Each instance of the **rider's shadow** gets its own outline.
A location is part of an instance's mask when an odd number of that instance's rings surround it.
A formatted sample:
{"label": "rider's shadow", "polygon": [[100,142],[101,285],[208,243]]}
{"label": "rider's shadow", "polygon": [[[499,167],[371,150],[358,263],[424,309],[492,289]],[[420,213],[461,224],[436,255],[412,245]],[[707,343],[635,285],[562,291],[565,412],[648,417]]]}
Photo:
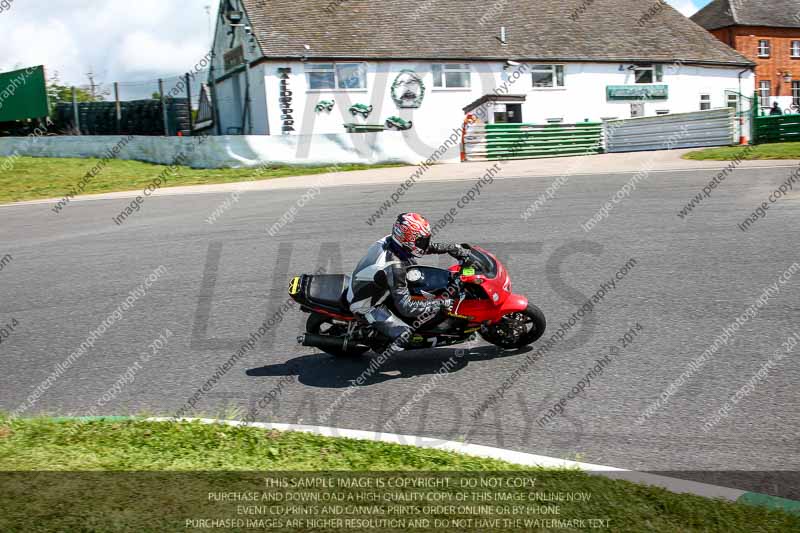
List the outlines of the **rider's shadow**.
{"label": "rider's shadow", "polygon": [[370,369],[371,363],[374,359],[377,366],[377,354],[351,358],[340,358],[326,354],[303,355],[282,363],[247,370],[246,375],[253,377],[272,377],[296,375],[299,382],[305,385],[324,388],[344,388],[350,386],[368,386],[394,380],[426,375],[454,373],[466,368],[470,362],[496,359],[526,353],[530,348],[513,351],[505,351],[493,346],[485,346],[472,349],[462,355],[456,349],[440,349],[402,352],[389,358],[376,368]]}

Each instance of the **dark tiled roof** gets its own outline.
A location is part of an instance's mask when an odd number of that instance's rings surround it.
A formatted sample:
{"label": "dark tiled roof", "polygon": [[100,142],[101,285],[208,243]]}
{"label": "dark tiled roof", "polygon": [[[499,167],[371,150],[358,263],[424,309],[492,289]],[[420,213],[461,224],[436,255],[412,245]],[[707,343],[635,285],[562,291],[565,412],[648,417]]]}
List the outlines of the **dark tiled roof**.
{"label": "dark tiled roof", "polygon": [[694,22],[709,30],[735,25],[800,28],[800,0],[714,0],[691,17]]}
{"label": "dark tiled roof", "polygon": [[515,103],[517,102],[522,103],[526,101],[527,95],[517,95],[511,94],[507,95],[487,94],[474,101],[463,108],[463,112],[467,113],[489,102],[494,102],[501,101],[504,103]]}
{"label": "dark tiled roof", "polygon": [[[431,0],[409,1],[374,0],[243,0],[257,39],[266,57],[288,58],[439,59],[507,59],[569,61],[645,61],[748,65],[753,64],[660,0]],[[507,46],[502,45],[499,39],[501,25],[507,28]]]}

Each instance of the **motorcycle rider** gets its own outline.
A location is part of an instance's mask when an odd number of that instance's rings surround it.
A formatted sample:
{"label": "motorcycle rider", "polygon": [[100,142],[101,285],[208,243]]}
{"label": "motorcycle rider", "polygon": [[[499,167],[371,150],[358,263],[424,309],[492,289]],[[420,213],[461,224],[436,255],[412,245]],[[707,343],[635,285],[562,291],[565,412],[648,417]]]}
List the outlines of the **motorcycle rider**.
{"label": "motorcycle rider", "polygon": [[[460,260],[469,258],[468,249],[453,243],[431,244],[431,226],[424,217],[416,213],[403,213],[398,216],[391,234],[374,243],[357,265],[351,277],[347,297],[352,312],[388,339],[387,350],[400,351],[407,343],[412,331],[406,320],[437,312],[452,310],[453,299],[412,300],[406,277],[407,268],[416,265],[416,259],[426,255],[447,253]],[[387,305],[389,297],[400,316],[395,315]]]}

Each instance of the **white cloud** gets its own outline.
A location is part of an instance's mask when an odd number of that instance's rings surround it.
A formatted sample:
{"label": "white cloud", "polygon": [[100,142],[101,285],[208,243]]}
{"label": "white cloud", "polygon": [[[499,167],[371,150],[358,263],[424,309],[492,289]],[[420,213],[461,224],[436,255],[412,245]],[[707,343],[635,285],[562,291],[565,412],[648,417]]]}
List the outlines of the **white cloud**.
{"label": "white cloud", "polygon": [[[47,67],[48,76],[59,70],[63,80],[64,74],[57,65],[79,64],[81,59],[81,51],[79,43],[75,40],[73,32],[63,22],[56,20],[45,20],[40,23],[33,22],[13,25],[8,33],[2,30],[3,38],[0,42],[0,58],[4,59],[0,64],[0,71],[10,70],[19,67],[43,64]],[[46,35],[48,39],[42,39],[41,35]],[[59,44],[53,47],[54,42]]]}
{"label": "white cloud", "polygon": [[86,84],[86,74],[91,68],[103,82],[148,80],[176,75],[190,70],[209,48],[208,18],[205,6],[211,6],[212,16],[216,14],[217,0],[52,0],[38,2],[17,0],[10,9],[0,15],[0,71],[8,70],[19,64],[25,65],[44,64],[49,72],[58,71],[63,83]]}
{"label": "white cloud", "polygon": [[203,43],[190,41],[178,42],[172,42],[158,35],[140,30],[125,35],[117,50],[116,58],[128,73],[134,74],[155,72],[164,73],[179,73],[188,70],[206,54],[207,50]]}

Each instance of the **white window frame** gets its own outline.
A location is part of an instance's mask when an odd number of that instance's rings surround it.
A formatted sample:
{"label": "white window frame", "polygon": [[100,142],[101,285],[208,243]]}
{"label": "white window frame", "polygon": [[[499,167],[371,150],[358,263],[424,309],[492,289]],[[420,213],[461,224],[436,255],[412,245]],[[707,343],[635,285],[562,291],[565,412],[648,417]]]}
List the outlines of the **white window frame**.
{"label": "white window frame", "polygon": [[[703,93],[701,94],[700,95],[700,105],[699,109],[702,111],[709,110],[711,109],[711,95],[707,93]],[[706,106],[708,107],[703,107]]]}
{"label": "white window frame", "polygon": [[[767,109],[771,106],[770,101],[772,94],[771,80],[766,80],[759,81],[758,90],[760,102],[760,107],[763,109]],[[764,96],[765,89],[767,92],[767,97]]]}
{"label": "white window frame", "polygon": [[792,40],[790,44],[790,54],[791,58],[800,58],[800,40]]}
{"label": "white window frame", "polygon": [[792,104],[795,106],[800,106],[800,81],[796,80],[792,80],[791,84]]}
{"label": "white window frame", "polygon": [[[438,91],[442,90],[461,91],[468,91],[472,89],[471,76],[472,71],[469,63],[435,63],[431,65],[431,70],[433,78],[433,90]],[[455,73],[466,74],[466,86],[447,86],[447,73]],[[452,66],[457,65],[453,68],[447,68]]]}
{"label": "white window frame", "polygon": [[[660,64],[647,64],[645,65],[635,65],[633,69],[634,80],[634,84],[641,85],[647,85],[659,83],[663,83],[663,66]],[[644,72],[646,71],[651,71],[651,82],[640,82],[636,80],[636,72]]]}
{"label": "white window frame", "polygon": [[[364,62],[315,62],[306,64],[305,69],[308,92],[366,92],[368,87],[367,84],[367,64]],[[363,87],[359,87],[349,88],[340,86],[339,67],[346,65],[359,65],[363,74]],[[312,88],[310,75],[315,72],[320,72],[333,73],[333,88]],[[321,68],[324,66],[330,66],[330,68]]]}
{"label": "white window frame", "polygon": [[[533,90],[564,90],[566,87],[566,78],[565,65],[561,64],[533,64],[531,67],[531,81]],[[533,73],[544,73],[549,72],[552,78],[553,86],[537,86],[533,85]],[[559,86],[559,80],[561,83]]]}
{"label": "white window frame", "polygon": [[758,42],[758,58],[769,58],[771,55],[771,44],[770,40],[766,39],[760,39]]}

